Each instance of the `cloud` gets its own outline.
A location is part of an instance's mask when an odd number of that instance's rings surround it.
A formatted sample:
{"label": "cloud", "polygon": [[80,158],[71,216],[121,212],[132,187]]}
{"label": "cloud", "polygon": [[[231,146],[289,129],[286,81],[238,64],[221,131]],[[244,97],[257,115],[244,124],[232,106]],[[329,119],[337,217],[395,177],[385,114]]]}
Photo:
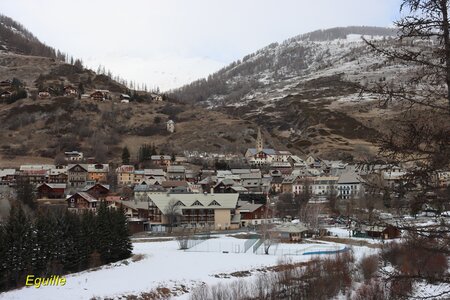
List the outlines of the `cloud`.
{"label": "cloud", "polygon": [[[360,25],[390,26],[397,15],[400,0],[282,0],[149,0],[133,0],[129,1],[109,0],[80,0],[76,1],[60,0],[15,0],[2,2],[2,12],[22,23],[42,40],[50,45],[81,58],[91,64],[104,64],[115,73],[128,77],[132,80],[169,87],[174,87],[187,82],[193,78],[205,76],[223,66],[272,42],[279,42],[290,37],[313,30],[339,26]],[[143,66],[162,69],[158,70],[139,71]],[[134,61],[140,62],[134,65]]]}

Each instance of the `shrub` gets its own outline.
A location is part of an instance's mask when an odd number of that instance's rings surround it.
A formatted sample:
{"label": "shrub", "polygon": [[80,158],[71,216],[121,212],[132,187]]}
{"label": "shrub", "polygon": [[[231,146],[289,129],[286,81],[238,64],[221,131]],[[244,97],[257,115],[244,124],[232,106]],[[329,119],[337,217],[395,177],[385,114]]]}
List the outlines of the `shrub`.
{"label": "shrub", "polygon": [[377,272],[379,264],[379,259],[378,255],[370,255],[372,256],[363,257],[360,263],[359,262],[359,267],[361,271],[365,281],[369,281],[374,275]]}

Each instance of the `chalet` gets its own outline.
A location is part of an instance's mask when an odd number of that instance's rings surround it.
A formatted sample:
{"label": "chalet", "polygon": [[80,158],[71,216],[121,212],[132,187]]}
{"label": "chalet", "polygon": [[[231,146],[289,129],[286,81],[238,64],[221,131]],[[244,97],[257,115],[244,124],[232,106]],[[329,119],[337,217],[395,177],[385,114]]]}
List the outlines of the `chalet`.
{"label": "chalet", "polygon": [[175,180],[184,181],[186,178],[186,171],[184,166],[180,166],[176,165],[178,166],[168,166],[167,169],[167,179],[170,180]]}
{"label": "chalet", "polygon": [[102,183],[106,183],[107,181],[107,176],[109,172],[109,165],[107,164],[100,164],[96,163],[98,164],[89,164],[88,167],[88,180],[90,181]]}
{"label": "chalet", "polygon": [[126,94],[121,94],[120,96],[120,100],[127,100],[129,103],[130,99],[130,96]]}
{"label": "chalet", "polygon": [[60,183],[56,184],[44,183],[37,187],[37,193],[38,199],[63,199],[65,198],[65,194],[66,184],[62,184]]}
{"label": "chalet", "polygon": [[68,166],[68,182],[70,187],[80,187],[85,185],[87,180],[88,180],[88,166],[85,164],[73,164]]}
{"label": "chalet", "polygon": [[152,95],[152,100],[156,102],[161,102],[163,101],[163,97],[160,95]]}
{"label": "chalet", "polygon": [[4,80],[0,81],[0,87],[3,88],[8,88],[12,87],[12,81],[10,80]]}
{"label": "chalet", "polygon": [[154,185],[140,184],[134,186],[134,198],[137,199],[143,199],[147,197],[148,195],[158,193],[166,193],[166,191],[163,187],[159,185]]}
{"label": "chalet", "polygon": [[30,183],[35,185],[44,183],[48,181],[47,173],[48,171],[44,169],[28,169],[26,170],[21,170],[19,173],[20,178]]}
{"label": "chalet", "polygon": [[96,91],[90,94],[91,101],[92,100],[101,101],[105,100],[105,96],[103,92],[99,91]]}
{"label": "chalet", "polygon": [[85,187],[83,191],[89,194],[93,197],[99,200],[105,200],[108,195],[109,195],[110,189],[109,185],[102,184],[96,183],[96,184],[89,186]]}
{"label": "chalet", "polygon": [[116,169],[116,172],[118,181],[118,185],[123,186],[127,186],[132,185],[135,181],[134,182],[134,177],[135,167],[131,165],[122,165]]}
{"label": "chalet", "polygon": [[66,183],[68,180],[67,167],[65,166],[63,167],[58,167],[50,169],[48,173],[48,183]]}
{"label": "chalet", "polygon": [[363,181],[359,175],[354,172],[345,172],[340,175],[337,184],[338,196],[342,199],[349,199],[353,197],[358,197],[359,194],[362,189],[362,185]]}
{"label": "chalet", "polygon": [[83,154],[82,152],[74,151],[70,151],[68,152],[64,152],[65,157],[66,161],[72,162],[75,161],[75,162],[83,160]]}
{"label": "chalet", "polygon": [[79,192],[67,198],[68,210],[71,211],[78,212],[82,212],[86,210],[90,210],[95,211],[97,207],[98,200],[87,192]]}
{"label": "chalet", "polygon": [[173,133],[175,130],[175,122],[172,120],[168,120],[166,124],[166,128],[168,132]]}
{"label": "chalet", "polygon": [[399,238],[401,235],[401,229],[400,231],[397,227],[390,225],[385,226],[369,225],[362,225],[352,230],[352,234],[354,237],[373,238],[386,239],[390,239]]}
{"label": "chalet", "polygon": [[273,237],[283,242],[298,242],[302,240],[302,238],[306,237],[306,235],[308,231],[308,229],[304,224],[300,223],[285,223],[278,225],[273,228],[270,230],[273,235]]}
{"label": "chalet", "polygon": [[0,185],[12,185],[16,180],[16,170],[14,169],[0,169]]}
{"label": "chalet", "polygon": [[64,96],[69,97],[74,97],[78,95],[77,91],[74,87],[69,85],[70,86],[65,86],[64,89]]}
{"label": "chalet", "polygon": [[273,160],[276,154],[276,152],[274,149],[266,148],[258,150],[259,149],[254,148],[250,148],[246,150],[245,156],[247,161],[250,165],[255,166],[259,166],[266,165],[270,164]]}
{"label": "chalet", "polygon": [[166,172],[162,169],[146,169],[144,170],[145,178],[148,179],[153,179],[159,183],[160,184],[161,182],[166,180]]}
{"label": "chalet", "polygon": [[38,93],[38,97],[41,99],[47,99],[51,97],[50,93],[46,91],[41,91]]}
{"label": "chalet", "polygon": [[178,187],[188,187],[188,183],[185,181],[163,181],[161,184],[162,187],[166,189],[170,189]]}
{"label": "chalet", "polygon": [[446,188],[450,186],[450,171],[439,171],[438,173],[437,171],[436,180],[437,186],[441,188]]}
{"label": "chalet", "polygon": [[271,190],[276,193],[280,193],[282,190],[282,185],[284,178],[281,176],[276,176],[272,175],[271,183]]}
{"label": "chalet", "polygon": [[281,184],[281,192],[284,193],[292,193],[293,191],[293,187],[297,179],[297,177],[295,176],[288,176],[284,178]]}
{"label": "chalet", "polygon": [[0,99],[5,100],[11,99],[9,98],[12,96],[12,92],[8,91],[4,91],[0,93]]}
{"label": "chalet", "polygon": [[180,216],[177,225],[183,225],[191,227],[201,227],[210,226],[217,230],[230,229],[235,229],[239,228],[239,217],[234,213],[237,206],[238,194],[193,194],[183,193],[181,194],[154,194],[150,196],[151,200],[160,216],[160,223],[164,225],[168,225],[168,219],[164,212],[170,211],[170,205],[174,205],[175,210]]}
{"label": "chalet", "polygon": [[143,170],[135,170],[134,173],[134,185],[139,184],[144,181],[145,181],[146,177],[145,179],[145,171]]}
{"label": "chalet", "polygon": [[290,151],[280,150],[281,151],[276,151],[275,154],[274,161],[277,162],[289,162],[289,158],[293,155],[292,154]]}
{"label": "chalet", "polygon": [[[215,194],[216,193],[233,193],[233,192],[230,188],[235,185],[236,185],[236,182],[234,180],[230,179],[222,179],[212,188]],[[204,191],[208,192],[207,190]]]}
{"label": "chalet", "polygon": [[273,213],[271,209],[267,208],[267,206],[263,204],[257,204],[246,201],[238,201],[237,210],[240,214],[240,218],[241,226],[246,227],[251,225],[255,225],[268,223],[272,223],[273,219]]}
{"label": "chalet", "polygon": [[400,184],[405,183],[406,183],[406,179],[407,173],[403,171],[389,170],[387,170],[382,172],[384,182],[386,186],[392,189],[398,188]]}
{"label": "chalet", "polygon": [[158,166],[165,167],[169,166],[171,163],[171,156],[169,155],[152,155],[151,157],[151,161],[154,165]]}
{"label": "chalet", "polygon": [[217,177],[215,176],[208,176],[197,182],[197,184],[201,186],[202,191],[207,192],[209,192],[217,183]]}

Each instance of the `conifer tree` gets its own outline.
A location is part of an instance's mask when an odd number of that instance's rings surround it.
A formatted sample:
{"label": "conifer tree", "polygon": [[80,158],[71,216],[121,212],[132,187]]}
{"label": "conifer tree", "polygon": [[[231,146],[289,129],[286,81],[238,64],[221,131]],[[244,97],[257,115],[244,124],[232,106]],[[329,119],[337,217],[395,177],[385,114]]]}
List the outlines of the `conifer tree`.
{"label": "conifer tree", "polygon": [[130,163],[130,153],[126,145],[123,149],[122,154],[122,164],[127,165]]}
{"label": "conifer tree", "polygon": [[35,199],[36,201],[36,198],[33,185],[30,183],[28,179],[20,178],[17,181],[16,190],[17,198],[20,202],[21,204],[26,205],[32,209],[35,209],[37,205]]}
{"label": "conifer tree", "polygon": [[111,253],[112,245],[112,240],[114,239],[112,230],[111,225],[111,215],[110,210],[106,206],[106,202],[102,201],[97,209],[97,229],[98,233],[97,235],[98,247],[98,251],[101,256],[102,263],[108,263],[112,261]]}
{"label": "conifer tree", "polygon": [[6,250],[2,259],[4,261],[6,270],[6,285],[14,287],[22,283],[26,275],[27,271],[31,271],[32,267],[32,255],[30,255],[32,248],[32,230],[30,221],[20,205],[13,205],[11,209],[9,217],[4,228],[4,237],[1,243],[4,243]]}

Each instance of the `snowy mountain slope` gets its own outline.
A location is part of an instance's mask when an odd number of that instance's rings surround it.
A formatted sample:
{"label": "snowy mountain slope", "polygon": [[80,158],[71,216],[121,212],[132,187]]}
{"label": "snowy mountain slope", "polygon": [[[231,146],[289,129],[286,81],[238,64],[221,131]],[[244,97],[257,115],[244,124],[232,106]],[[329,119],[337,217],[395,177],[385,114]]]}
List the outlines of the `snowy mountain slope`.
{"label": "snowy mountain slope", "polygon": [[371,27],[348,27],[322,30],[294,37],[280,44],[274,43],[230,65],[202,80],[196,81],[173,92],[174,96],[186,102],[204,105],[210,109],[224,111],[234,116],[257,122],[273,136],[282,138],[288,148],[318,153],[327,156],[334,156],[351,152],[356,155],[355,148],[364,148],[362,152],[373,149],[370,141],[381,128],[374,126],[379,112],[373,104],[373,97],[360,98],[360,86],[372,85],[381,82],[389,84],[396,84],[407,79],[411,66],[397,65],[376,56],[362,39],[374,40],[388,47],[395,46],[394,29]]}

